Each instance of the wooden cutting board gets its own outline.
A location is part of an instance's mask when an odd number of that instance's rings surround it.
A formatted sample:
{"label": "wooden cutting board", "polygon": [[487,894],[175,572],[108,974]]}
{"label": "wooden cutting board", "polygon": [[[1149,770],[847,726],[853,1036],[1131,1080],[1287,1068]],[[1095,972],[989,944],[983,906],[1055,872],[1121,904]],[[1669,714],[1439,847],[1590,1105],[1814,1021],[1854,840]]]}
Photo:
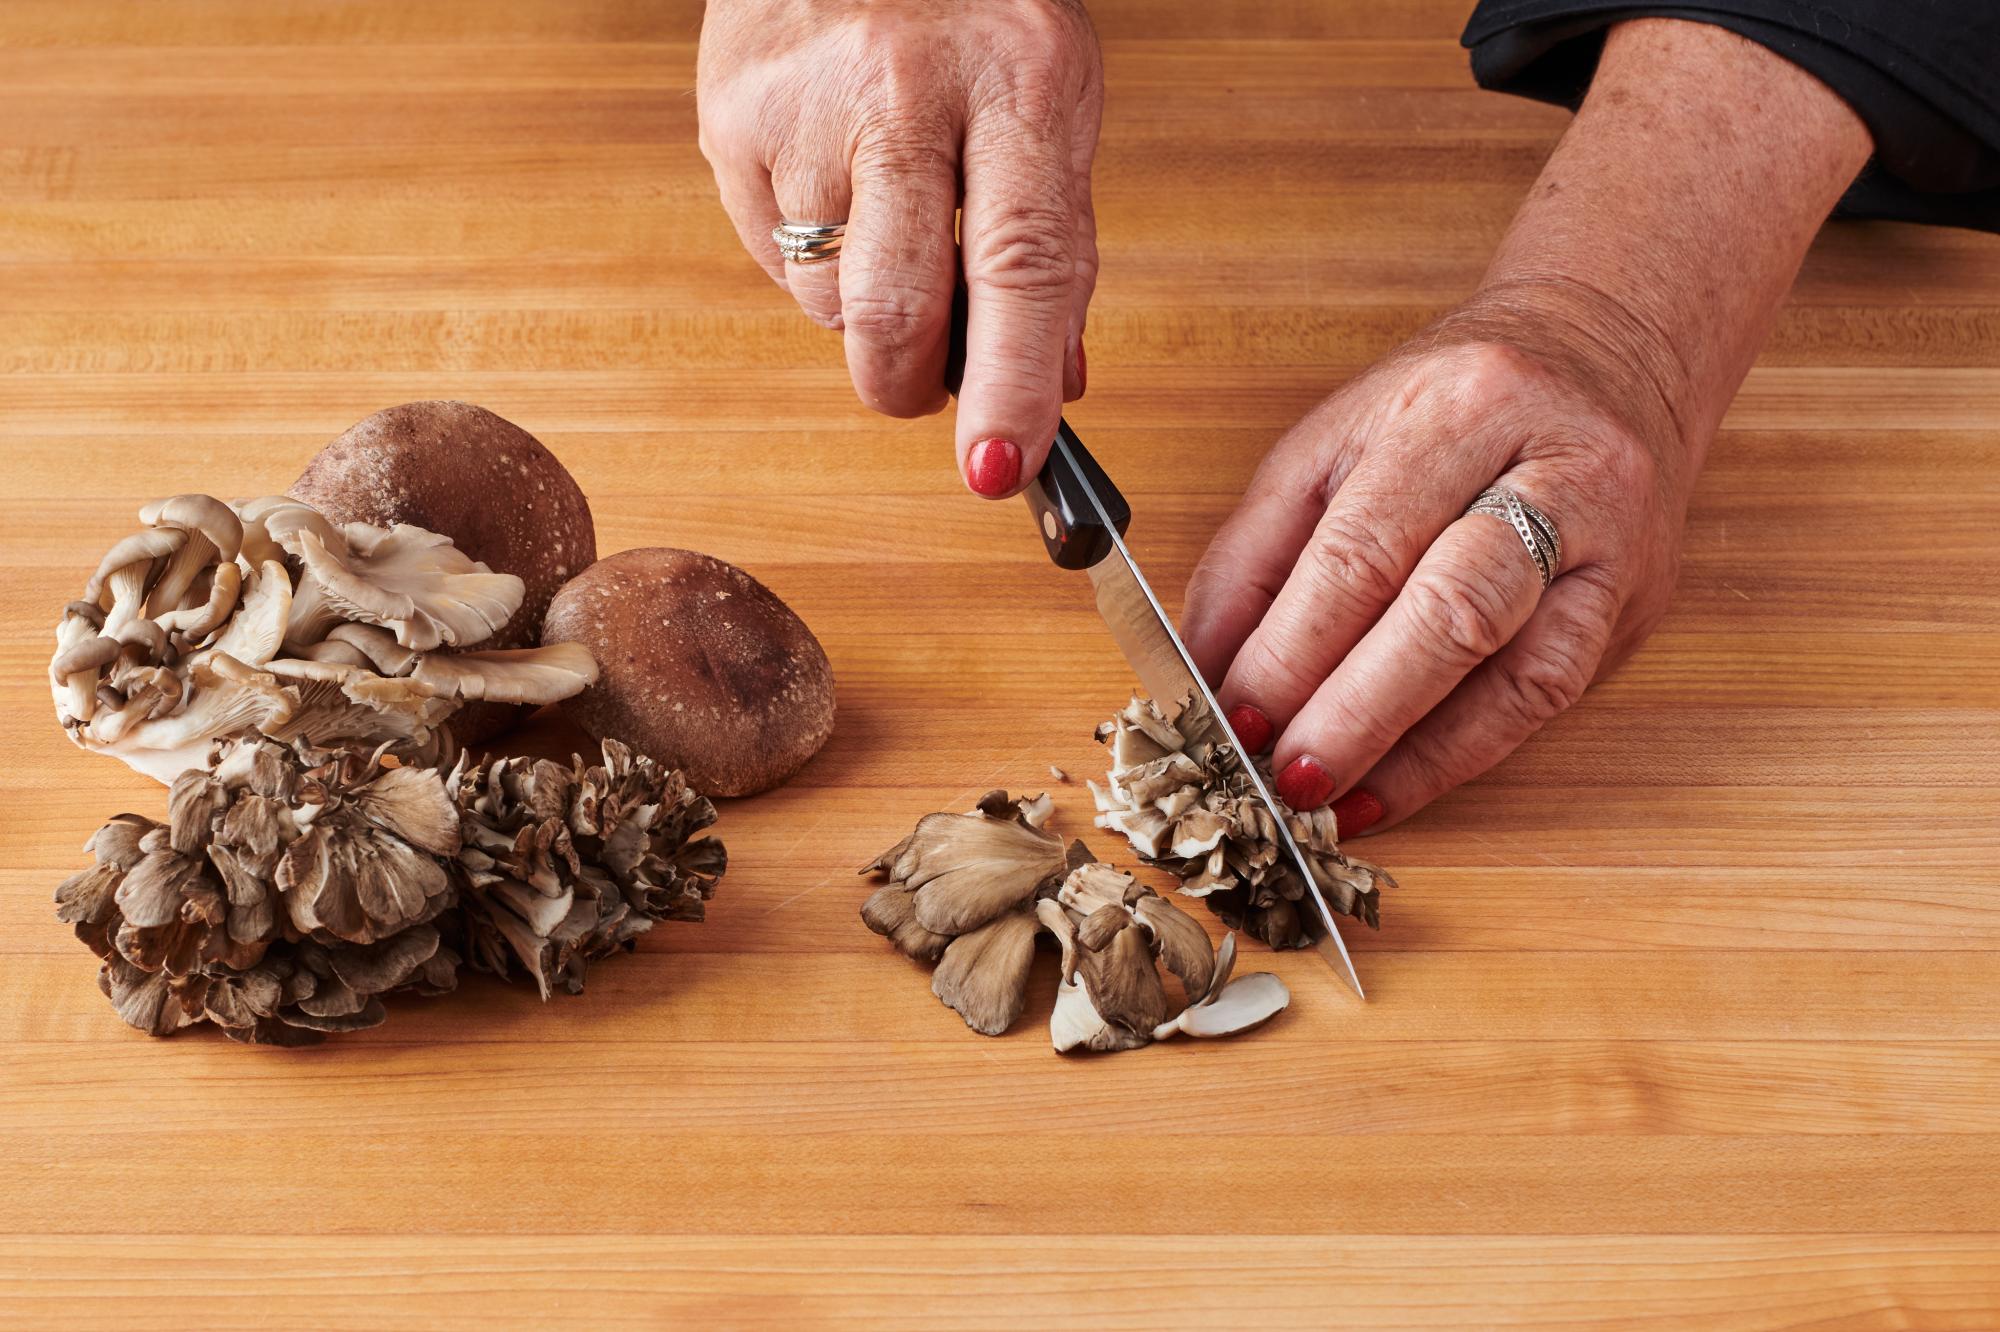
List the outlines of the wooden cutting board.
{"label": "wooden cutting board", "polygon": [[[0,22],[0,1098],[0,1320],[166,1326],[623,1324],[913,1327],[1581,1323],[1658,1318],[1700,1328],[1994,1326],[2000,1310],[2000,238],[1880,224],[1831,227],[1727,423],[1694,505],[1677,605],[1647,651],[1498,771],[1367,847],[1403,880],[1355,951],[1372,1000],[1354,1004],[1313,955],[1250,955],[1294,987],[1294,1009],[1252,1038],[1071,1062],[1048,1051],[1046,992],[1006,1038],[976,1038],[858,920],[857,866],[927,811],[1101,767],[1090,733],[1130,683],[1080,584],[1047,566],[1019,508],[966,498],[950,469],[947,422],[877,420],[852,402],[837,340],[807,325],[739,250],[694,144],[694,5],[656,0],[6,1]],[[164,808],[160,790],[62,740],[41,679],[56,612],[146,497],[195,489],[242,496],[281,488],[321,443],[378,406],[443,395],[481,402],[538,433],[593,497],[601,549],[682,544],[743,564],[788,599],[821,634],[840,679],[838,733],[791,787],[723,812],[732,866],[705,926],[666,927],[556,1002],[480,981],[315,1052],[239,1049],[209,1034],[153,1042],[117,1022],[48,898],[105,816]],[[1138,552],[1175,591],[1266,444],[1313,402],[1468,289],[1565,116],[1473,89],[1455,40],[1467,0],[1264,4],[1099,0],[1111,96],[1096,184],[1105,273],[1088,334],[1092,388],[1071,419],[1135,498]],[[1058,784],[1061,828],[1088,830],[1087,796]]]}

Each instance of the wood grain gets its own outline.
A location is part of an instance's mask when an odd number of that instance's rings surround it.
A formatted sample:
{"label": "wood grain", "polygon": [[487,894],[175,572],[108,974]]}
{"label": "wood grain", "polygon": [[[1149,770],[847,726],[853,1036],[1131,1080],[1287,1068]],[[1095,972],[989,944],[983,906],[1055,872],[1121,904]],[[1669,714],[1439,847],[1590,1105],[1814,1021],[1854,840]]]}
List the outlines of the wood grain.
{"label": "wood grain", "polygon": [[[885,422],[853,404],[837,342],[807,325],[739,251],[693,140],[694,4],[660,0],[8,1],[0,20],[0,1068],[0,1324],[181,1326],[1324,1327],[1993,1328],[2000,1310],[2000,369],[2000,241],[1875,223],[1830,226],[1725,426],[1693,505],[1677,605],[1646,650],[1498,771],[1369,846],[1404,881],[1356,952],[1372,1000],[1352,1004],[1314,957],[1254,955],[1294,987],[1294,1008],[1253,1038],[1077,1062],[1046,1051],[1047,986],[1013,1034],[975,1038],[856,919],[859,864],[922,812],[1100,767],[1089,733],[1130,684],[1080,588],[1044,564],[1017,513],[960,495],[939,421]],[[602,547],[694,545],[752,568],[815,625],[837,668],[843,713],[833,742],[791,787],[723,812],[733,865],[706,926],[665,929],[555,1003],[480,980],[317,1052],[246,1051],[200,1035],[153,1043],[118,1024],[47,898],[105,816],[162,807],[159,789],[63,742],[40,681],[54,613],[145,498],[194,488],[241,495],[281,488],[320,444],[376,407],[427,396],[469,397],[522,422],[560,453],[593,499]],[[1070,415],[1137,502],[1136,545],[1164,588],[1177,589],[1266,443],[1322,395],[1467,291],[1565,116],[1473,90],[1455,42],[1465,0],[1095,1],[1112,95],[1096,183],[1105,272],[1090,326],[1091,394]],[[576,735],[543,718],[517,743],[561,753]],[[1087,828],[1088,795],[1055,786],[1061,825]]]}

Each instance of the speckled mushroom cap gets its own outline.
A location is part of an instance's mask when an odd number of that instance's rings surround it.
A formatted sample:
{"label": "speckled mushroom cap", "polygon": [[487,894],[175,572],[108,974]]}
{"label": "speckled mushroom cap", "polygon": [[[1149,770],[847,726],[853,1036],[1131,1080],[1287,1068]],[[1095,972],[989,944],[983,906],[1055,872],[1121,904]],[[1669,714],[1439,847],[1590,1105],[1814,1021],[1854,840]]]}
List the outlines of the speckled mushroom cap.
{"label": "speckled mushroom cap", "polygon": [[[473,559],[522,579],[526,590],[518,611],[483,647],[502,649],[534,645],[551,599],[564,582],[596,560],[594,525],[582,490],[554,455],[527,431],[481,407],[455,400],[407,402],[364,418],[322,449],[288,491],[336,523],[411,524],[442,534]],[[475,743],[503,730],[518,716],[518,708],[481,702],[452,717],[452,729],[462,742]]]}
{"label": "speckled mushroom cap", "polygon": [[821,748],[834,726],[835,694],[830,663],[810,629],[778,597],[743,570],[704,554],[671,548],[639,548],[607,556],[565,585],[551,604],[542,635],[543,643],[576,642],[588,648],[602,666],[597,684],[563,703],[565,711],[592,737],[618,739],[685,773],[693,786],[704,793],[728,796],[753,794],[784,782]]}

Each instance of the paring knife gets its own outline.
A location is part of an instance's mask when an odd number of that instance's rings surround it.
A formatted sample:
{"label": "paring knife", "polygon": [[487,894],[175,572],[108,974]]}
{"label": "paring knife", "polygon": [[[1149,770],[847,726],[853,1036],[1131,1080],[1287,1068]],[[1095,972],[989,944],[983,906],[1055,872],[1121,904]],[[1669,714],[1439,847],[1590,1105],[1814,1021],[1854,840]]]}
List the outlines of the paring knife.
{"label": "paring knife", "polygon": [[1181,699],[1199,699],[1278,830],[1283,851],[1303,881],[1310,907],[1300,912],[1304,927],[1322,956],[1358,995],[1365,996],[1334,916],[1288,826],[1284,813],[1234,734],[1208,685],[1197,671],[1179,635],[1123,541],[1131,517],[1130,506],[1065,421],[1061,423],[1044,467],[1024,493],[1050,558],[1061,568],[1087,571],[1095,588],[1098,608],[1118,645],[1158,707],[1172,719]]}

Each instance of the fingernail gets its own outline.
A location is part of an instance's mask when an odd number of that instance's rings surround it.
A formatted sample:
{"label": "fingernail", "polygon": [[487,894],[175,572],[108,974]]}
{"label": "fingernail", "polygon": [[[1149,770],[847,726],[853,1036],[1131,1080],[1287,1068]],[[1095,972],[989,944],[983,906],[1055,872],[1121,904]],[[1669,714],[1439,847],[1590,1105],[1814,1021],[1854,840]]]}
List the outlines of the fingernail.
{"label": "fingernail", "polygon": [[996,498],[1009,494],[1018,482],[1021,463],[1020,451],[1013,442],[995,438],[978,442],[969,450],[967,462],[967,480],[971,489],[985,497]]}
{"label": "fingernail", "polygon": [[1262,754],[1268,747],[1273,735],[1273,728],[1268,718],[1259,710],[1250,704],[1239,704],[1227,713],[1228,725],[1248,754]]}
{"label": "fingernail", "polygon": [[1385,808],[1380,799],[1368,790],[1356,787],[1333,804],[1332,810],[1335,820],[1337,837],[1356,836],[1365,832],[1382,818]]}
{"label": "fingernail", "polygon": [[1295,811],[1303,812],[1318,808],[1326,803],[1335,789],[1335,781],[1331,772],[1317,758],[1307,755],[1293,761],[1276,778],[1277,793],[1283,801]]}
{"label": "fingernail", "polygon": [[1087,390],[1087,357],[1083,342],[1079,336],[1077,347],[1076,362],[1077,384],[1077,395],[1080,399]]}

